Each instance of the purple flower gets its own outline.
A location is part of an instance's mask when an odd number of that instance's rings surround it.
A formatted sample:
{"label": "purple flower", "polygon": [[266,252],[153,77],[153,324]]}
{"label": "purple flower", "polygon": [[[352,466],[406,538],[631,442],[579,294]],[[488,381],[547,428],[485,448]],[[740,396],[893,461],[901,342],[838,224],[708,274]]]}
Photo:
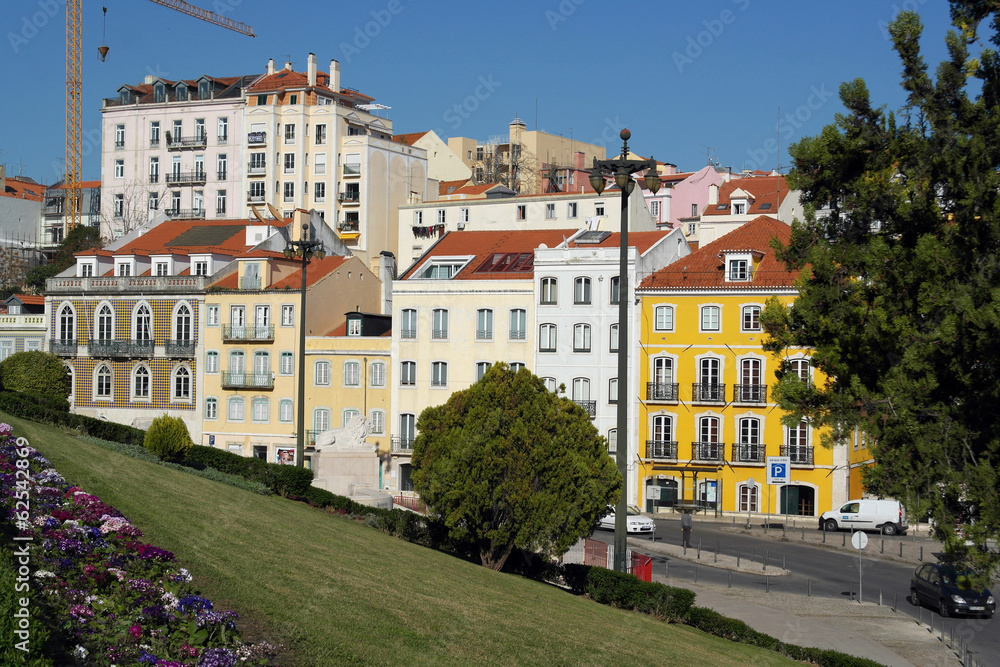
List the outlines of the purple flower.
{"label": "purple flower", "polygon": [[85,623],[94,618],[94,613],[92,609],[85,605],[78,604],[70,606],[69,611],[70,616],[81,623]]}
{"label": "purple flower", "polygon": [[139,663],[146,663],[151,665],[155,665],[158,661],[157,657],[145,651],[142,651],[138,660]]}
{"label": "purple flower", "polygon": [[168,618],[166,611],[162,605],[152,605],[143,608],[142,615],[145,619],[152,620],[167,620]]}
{"label": "purple flower", "polygon": [[197,627],[204,627],[210,625],[216,625],[223,624],[229,629],[234,630],[236,626],[236,621],[239,617],[234,611],[219,612],[207,610],[202,610],[197,613],[195,618]]}
{"label": "purple flower", "polygon": [[205,651],[201,656],[197,664],[200,667],[235,667],[237,663],[237,658],[235,653],[229,649],[217,648],[212,648]]}
{"label": "purple flower", "polygon": [[179,599],[178,608],[183,612],[196,612],[202,610],[213,610],[213,604],[207,599],[203,597],[195,595],[187,595]]}

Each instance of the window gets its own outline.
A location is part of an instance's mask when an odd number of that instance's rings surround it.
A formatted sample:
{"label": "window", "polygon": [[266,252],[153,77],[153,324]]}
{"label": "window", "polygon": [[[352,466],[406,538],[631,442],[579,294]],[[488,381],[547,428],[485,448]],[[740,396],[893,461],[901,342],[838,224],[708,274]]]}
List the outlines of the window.
{"label": "window", "polygon": [[422,211],[414,211],[414,224],[417,225],[421,225],[422,223]]}
{"label": "window", "polygon": [[293,124],[285,124],[284,129],[284,144],[295,144],[295,132],[296,126]]}
{"label": "window", "polygon": [[759,485],[755,484],[753,487],[749,487],[745,484],[739,484],[739,511],[744,512],[759,512],[758,497],[758,493]]}
{"label": "window", "polygon": [[459,221],[465,223],[469,222],[469,208],[460,208]]}
{"label": "window", "polygon": [[578,402],[590,400],[590,380],[587,378],[575,378],[573,381],[573,387],[572,392],[573,400]]}
{"label": "window", "polygon": [[686,234],[689,236],[695,235],[697,228],[696,223],[688,223],[687,225],[687,229]]}
{"label": "window", "polygon": [[175,400],[191,400],[191,373],[186,367],[182,366],[175,371],[173,382],[173,391],[172,395]]}
{"label": "window", "polygon": [[281,306],[281,326],[294,326],[294,305],[285,304]]}
{"label": "window", "polygon": [[362,332],[362,323],[360,318],[352,318],[347,320],[347,336],[361,336]]}
{"label": "window", "polygon": [[206,398],[205,407],[205,419],[210,420],[217,420],[218,416],[218,399],[214,397]]}
{"label": "window", "polygon": [[386,364],[383,362],[373,362],[369,367],[369,385],[373,387],[384,387],[386,383]]}
{"label": "window", "polygon": [[415,415],[403,413],[405,414],[400,414],[400,441],[410,447],[415,437]]}
{"label": "window", "polygon": [[345,386],[360,386],[360,364],[356,361],[348,361],[344,363],[343,369]]}
{"label": "window", "polygon": [[486,372],[491,366],[491,362],[476,362],[476,381],[479,381],[484,376]]}
{"label": "window", "polygon": [[325,145],[327,141],[327,128],[326,124],[317,124],[315,128],[315,145]]}
{"label": "window", "polygon": [[608,450],[609,454],[617,454],[617,428],[609,429],[607,437],[608,446]]}
{"label": "window", "polygon": [[240,350],[234,350],[230,352],[229,359],[229,370],[231,375],[242,375],[245,371],[246,368],[245,363],[245,353]]}
{"label": "window", "polygon": [[618,404],[618,378],[611,378],[609,381],[609,398],[608,400],[609,404]]}
{"label": "window", "polygon": [[654,311],[654,329],[657,331],[673,331],[674,327],[674,308],[671,306],[657,306]]}
{"label": "window", "polygon": [[80,277],[92,277],[94,270],[94,265],[89,263],[80,264]]}
{"label": "window", "polygon": [[[139,305],[135,312],[133,323],[133,334],[135,339],[139,341],[149,341],[152,339],[151,328],[151,312],[149,306],[144,303]],[[161,273],[157,275],[166,275]]]}
{"label": "window", "polygon": [[219,144],[223,144],[227,143],[228,139],[228,118],[218,118],[217,130],[218,134],[217,136]]}
{"label": "window", "polygon": [[517,205],[516,212],[516,221],[522,221],[526,220],[526,205],[522,204]]}
{"label": "window", "polygon": [[329,409],[323,408],[314,409],[313,418],[313,427],[316,432],[323,432],[330,429],[331,421],[331,413]]}
{"label": "window", "polygon": [[617,352],[619,349],[619,328],[617,323],[610,325],[609,338],[610,343],[609,346],[609,352]]}
{"label": "window", "polygon": [[174,321],[174,339],[178,341],[188,341],[192,340],[192,319],[191,310],[188,305],[182,303],[175,312]]}
{"label": "window", "polygon": [[372,434],[379,435],[384,435],[385,431],[385,412],[381,410],[372,410],[369,415],[369,420]]}
{"label": "window", "polygon": [[728,262],[728,279],[731,281],[745,281],[749,280],[748,262],[744,259],[733,259]]}
{"label": "window", "polygon": [[115,128],[115,148],[118,149],[124,148],[125,140],[125,124],[117,124]]}
{"label": "window", "polygon": [[[220,318],[219,309],[219,305],[215,304],[206,306],[206,326],[218,326]],[[203,275],[201,274],[196,274],[197,275]]]}
{"label": "window", "polygon": [[526,311],[523,309],[512,309],[509,314],[509,338],[512,340],[524,340],[526,337]]}
{"label": "window", "polygon": [[417,335],[416,320],[416,309],[403,309],[401,312],[401,318],[402,320],[400,336],[403,339],[415,339]]}
{"label": "window", "polygon": [[476,338],[482,340],[492,340],[493,336],[493,309],[479,309],[477,312],[477,325]]}
{"label": "window", "polygon": [[121,193],[115,193],[113,201],[113,215],[116,220],[120,220],[123,216],[124,202],[124,195]]}
{"label": "window", "polygon": [[605,206],[603,202],[595,202],[595,216],[605,216]]}
{"label": "window", "polygon": [[732,215],[746,215],[746,202],[741,201],[739,202],[732,202]]}
{"label": "window", "polygon": [[[658,415],[653,418],[651,435],[654,447],[659,444],[669,443],[673,441],[673,417],[668,415]],[[650,458],[659,458],[658,453],[664,458],[672,458],[664,455],[664,452],[650,452]]]}
{"label": "window", "polygon": [[447,386],[448,374],[448,366],[446,362],[437,361],[432,363],[432,380],[431,385],[434,387],[442,387]]}
{"label": "window", "polygon": [[545,219],[555,219],[555,203],[547,203],[545,207]]}
{"label": "window", "polygon": [[810,381],[810,363],[808,359],[793,359],[788,362],[789,373],[790,372],[797,375],[802,382],[807,383]]}
{"label": "window", "polygon": [[102,304],[98,310],[97,315],[97,340],[108,341],[114,339],[114,315],[111,307],[107,304]]}
{"label": "window", "polygon": [[95,397],[101,399],[110,399],[113,395],[113,377],[111,369],[107,366],[102,364],[97,369],[95,374],[96,378],[95,387]]}
{"label": "window", "polygon": [[437,209],[437,224],[444,224],[446,221],[446,209]]}
{"label": "window", "polygon": [[574,304],[579,305],[587,305],[591,303],[591,279],[588,277],[577,277],[574,281]]}
{"label": "window", "polygon": [[717,306],[703,306],[701,309],[701,330],[707,332],[716,331],[720,331],[720,308]]}
{"label": "window", "polygon": [[520,371],[521,369],[525,368],[525,364],[521,362],[511,362],[509,366],[512,372],[516,373]]}
{"label": "window", "polygon": [[650,214],[655,220],[659,220],[660,206],[660,200],[651,200],[649,203],[649,208]]}
{"label": "window", "polygon": [[296,94],[290,94],[289,97],[289,105],[296,105],[298,102],[298,95]]}
{"label": "window", "polygon": [[314,202],[321,203],[325,202],[326,190],[326,182],[315,182],[314,185]]}
{"label": "window", "polygon": [[203,142],[206,140],[205,119],[195,119],[195,137],[199,142]]}
{"label": "window", "polygon": [[257,95],[256,100],[256,104],[259,105],[267,105],[268,103],[268,95]]}
{"label": "window", "polygon": [[67,304],[60,309],[58,319],[58,332],[60,341],[74,341],[76,337],[75,332],[75,315],[72,307]]}
{"label": "window", "polygon": [[557,332],[556,324],[541,324],[539,330],[539,352],[556,352]]}
{"label": "window", "polygon": [[216,203],[216,215],[225,215],[227,207],[227,190],[217,190]]}
{"label": "window", "polygon": [[691,206],[691,210],[690,217],[697,217],[698,215],[698,204],[696,203],[692,203]]}
{"label": "window", "polygon": [[570,218],[577,218],[577,202],[569,202],[567,209],[567,216]]}
{"label": "window", "polygon": [[653,364],[653,368],[652,383],[650,399],[655,400],[676,400],[677,398],[674,383],[674,374],[673,359],[669,357],[655,357]]}
{"label": "window", "polygon": [[404,386],[413,386],[416,382],[416,363],[413,361],[403,361],[400,365],[400,384]]}
{"label": "window", "polygon": [[193,193],[193,213],[198,216],[204,216],[204,192],[201,190],[195,190]]}
{"label": "window", "polygon": [[254,152],[250,154],[250,162],[249,166],[250,174],[261,174],[265,172],[266,168],[266,152]]}
{"label": "window", "polygon": [[555,393],[557,389],[556,379],[552,377],[544,377],[542,379],[545,386],[548,391]]}
{"label": "window", "polygon": [[315,364],[315,370],[314,385],[330,385],[330,361],[317,361]]}
{"label": "window", "polygon": [[613,276],[610,280],[610,304],[615,305],[620,303],[620,280],[619,276]]}
{"label": "window", "polygon": [[758,306],[744,306],[742,310],[742,327],[744,331],[761,331],[760,318],[761,308]]}
{"label": "window", "polygon": [[150,373],[147,367],[143,366],[137,366],[133,372],[132,395],[133,399],[150,399]]}
{"label": "window", "polygon": [[252,410],[251,414],[253,422],[269,422],[269,400],[265,397],[256,397],[252,399]]}
{"label": "window", "polygon": [[[149,137],[150,141],[150,147],[153,148],[158,147],[160,143],[160,121],[152,121],[150,124],[150,133]],[[162,85],[158,84],[159,88],[162,93]]]}
{"label": "window", "polygon": [[154,266],[155,266],[154,274],[157,276],[164,276],[168,275],[168,262],[156,262]]}
{"label": "window", "polygon": [[149,183],[157,183],[159,179],[159,157],[150,157],[149,164]]}
{"label": "window", "polygon": [[174,120],[172,124],[173,130],[171,139],[172,139],[169,143],[175,144],[179,144],[182,139],[182,120]]}
{"label": "window", "polygon": [[698,425],[698,440],[693,454],[693,458],[699,460],[720,460],[722,453],[720,443],[720,419],[717,417],[700,417]]}
{"label": "window", "polygon": [[239,396],[234,396],[229,398],[228,403],[228,411],[227,420],[234,422],[242,422],[244,419],[244,399]]}
{"label": "window", "polygon": [[695,399],[699,401],[714,402],[724,401],[724,387],[720,384],[721,374],[721,364],[719,359],[715,357],[706,357],[699,361],[699,369],[698,382]]}
{"label": "window", "polygon": [[279,374],[284,375],[292,375],[294,372],[294,353],[289,351],[280,352],[279,361]]}
{"label": "window", "polygon": [[574,327],[574,352],[591,352],[591,328],[589,324],[576,324]]}
{"label": "window", "polygon": [[448,339],[448,310],[444,309],[436,309],[433,311],[432,334],[432,339]]}
{"label": "window", "polygon": [[217,155],[217,177],[219,181],[226,180],[227,176],[228,168],[228,162],[227,155],[223,154]]}
{"label": "window", "polygon": [[313,163],[315,175],[325,175],[326,173],[327,158],[326,154],[320,153],[315,154]]}
{"label": "window", "polygon": [[207,373],[214,374],[219,372],[219,352],[214,350],[206,352],[205,372]]}
{"label": "window", "polygon": [[148,192],[148,206],[149,210],[157,210],[159,205],[159,196],[157,192]]}
{"label": "window", "polygon": [[794,464],[812,464],[812,455],[809,445],[809,427],[807,421],[801,420],[797,426],[787,429],[787,446],[783,454],[790,457],[790,462]]}
{"label": "window", "polygon": [[295,191],[295,182],[285,182],[283,185],[283,201],[288,202],[294,201]]}
{"label": "window", "polygon": [[279,400],[279,417],[278,415],[279,422],[290,423],[293,419],[293,403],[292,399],[286,399],[288,398]]}
{"label": "window", "polygon": [[540,304],[545,305],[555,305],[557,302],[557,279],[552,277],[541,278],[540,300]]}
{"label": "window", "polygon": [[295,172],[295,153],[285,153],[283,158],[284,168],[284,173],[291,174]]}

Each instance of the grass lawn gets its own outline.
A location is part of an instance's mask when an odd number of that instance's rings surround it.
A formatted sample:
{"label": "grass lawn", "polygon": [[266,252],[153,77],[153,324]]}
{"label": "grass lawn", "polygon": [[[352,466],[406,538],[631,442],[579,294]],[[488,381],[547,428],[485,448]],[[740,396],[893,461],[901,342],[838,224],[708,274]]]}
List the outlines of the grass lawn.
{"label": "grass lawn", "polygon": [[543,584],[496,572],[384,535],[374,529],[279,497],[265,497],[111,452],[50,427],[1,415],[69,480],[114,506],[144,531],[149,542],[174,552],[180,563],[191,570],[200,589],[221,607],[238,611],[245,636],[251,640],[267,639],[284,643],[291,650],[280,658],[283,664],[322,666],[349,664],[396,665],[640,665],[644,664],[793,665],[797,663],[772,653],[724,641],[683,626],[668,625],[631,612],[612,609]]}

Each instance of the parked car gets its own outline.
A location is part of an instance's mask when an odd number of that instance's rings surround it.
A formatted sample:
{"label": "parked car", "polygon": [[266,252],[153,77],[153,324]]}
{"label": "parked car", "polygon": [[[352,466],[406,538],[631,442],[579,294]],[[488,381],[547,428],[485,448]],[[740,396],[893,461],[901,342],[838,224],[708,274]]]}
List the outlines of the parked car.
{"label": "parked car", "polygon": [[968,582],[971,573],[948,564],[938,563],[922,565],[916,568],[911,580],[910,599],[912,604],[917,605],[926,604],[937,609],[942,617],[958,614],[981,616],[992,618],[996,609],[996,601],[989,590],[971,588]]}
{"label": "parked car", "polygon": [[829,531],[844,529],[868,531],[879,531],[886,535],[905,534],[908,528],[906,509],[900,502],[895,500],[855,499],[847,502],[838,509],[824,512],[819,519],[819,529]]}
{"label": "parked car", "polygon": [[[655,532],[655,523],[651,518],[643,516],[637,506],[629,506],[627,511],[626,524],[627,533],[651,534]],[[611,530],[615,530],[616,512],[616,507],[609,505],[607,514],[601,518],[598,527],[604,529]]]}

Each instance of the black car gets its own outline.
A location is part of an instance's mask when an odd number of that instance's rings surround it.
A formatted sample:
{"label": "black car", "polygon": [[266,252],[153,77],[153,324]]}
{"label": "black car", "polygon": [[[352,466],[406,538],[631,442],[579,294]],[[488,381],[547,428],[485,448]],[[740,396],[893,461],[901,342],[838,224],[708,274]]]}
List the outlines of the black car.
{"label": "black car", "polygon": [[910,595],[912,604],[917,605],[926,604],[937,609],[942,617],[958,614],[992,617],[996,609],[996,600],[988,589],[977,590],[969,587],[968,583],[969,572],[948,564],[939,563],[921,565],[915,570],[911,580]]}

